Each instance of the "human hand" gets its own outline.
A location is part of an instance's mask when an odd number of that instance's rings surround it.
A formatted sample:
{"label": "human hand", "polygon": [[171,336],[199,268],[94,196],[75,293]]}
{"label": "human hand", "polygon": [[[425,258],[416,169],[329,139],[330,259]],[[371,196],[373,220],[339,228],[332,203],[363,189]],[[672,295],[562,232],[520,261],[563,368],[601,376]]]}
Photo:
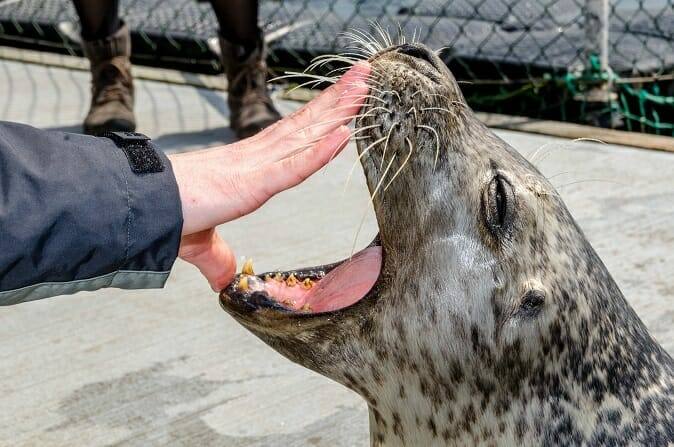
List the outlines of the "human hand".
{"label": "human hand", "polygon": [[179,189],[184,219],[179,257],[197,267],[215,291],[221,290],[231,281],[236,271],[236,259],[231,249],[215,231],[215,226],[248,214],[260,207],[275,194],[299,184],[334,158],[347,144],[350,134],[347,124],[358,112],[369,89],[365,83],[371,69],[367,63],[360,63],[345,74],[338,82],[299,110],[252,137],[233,144],[190,153],[171,155],[170,159]]}

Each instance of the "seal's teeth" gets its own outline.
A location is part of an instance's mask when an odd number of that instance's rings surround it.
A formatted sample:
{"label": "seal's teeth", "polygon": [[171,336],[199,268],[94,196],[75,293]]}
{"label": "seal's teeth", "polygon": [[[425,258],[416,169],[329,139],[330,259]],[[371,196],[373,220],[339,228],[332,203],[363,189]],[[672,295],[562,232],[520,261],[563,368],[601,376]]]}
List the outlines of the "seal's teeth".
{"label": "seal's teeth", "polygon": [[279,282],[283,282],[284,280],[283,275],[280,273],[276,273],[274,276],[274,280]]}
{"label": "seal's teeth", "polygon": [[290,287],[294,287],[297,283],[298,281],[294,274],[292,272],[286,280],[286,285]]}
{"label": "seal's teeth", "polygon": [[308,290],[309,289],[310,289],[314,286],[314,282],[309,278],[306,278],[302,283],[302,287]]}
{"label": "seal's teeth", "polygon": [[310,312],[312,311],[312,308],[310,304],[306,303],[301,307],[301,311]]}
{"label": "seal's teeth", "polygon": [[248,276],[242,276],[239,281],[239,282],[238,286],[239,290],[245,291],[249,290]]}
{"label": "seal's teeth", "polygon": [[271,280],[272,278],[270,274],[265,274],[264,278],[265,282],[267,282]]}
{"label": "seal's teeth", "polygon": [[244,275],[254,275],[253,264],[252,258],[248,258],[243,265],[241,273]]}

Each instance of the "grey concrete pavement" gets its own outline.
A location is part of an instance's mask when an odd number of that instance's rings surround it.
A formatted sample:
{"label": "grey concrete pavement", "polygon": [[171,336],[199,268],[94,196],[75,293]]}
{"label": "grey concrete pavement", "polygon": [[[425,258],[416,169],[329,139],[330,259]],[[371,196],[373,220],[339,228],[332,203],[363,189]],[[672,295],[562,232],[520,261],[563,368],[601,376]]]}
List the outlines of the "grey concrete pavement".
{"label": "grey concrete pavement", "polygon": [[[108,290],[56,298],[0,309],[0,445],[25,446],[117,445],[236,446],[359,446],[367,444],[367,416],[364,402],[349,390],[289,362],[249,334],[220,309],[216,297],[193,267],[178,261],[165,290],[143,291]],[[653,335],[670,351],[674,353],[674,178],[674,155],[587,142],[576,142],[512,132],[497,132],[525,155],[536,153],[537,164],[558,188],[588,237]],[[345,179],[356,158],[352,146],[331,165],[294,190],[280,194],[255,213],[218,229],[239,255],[253,258],[258,271],[324,263],[349,255],[362,215],[366,220],[356,246],[363,247],[377,231],[360,168],[346,189]],[[180,151],[231,140],[224,93],[139,80],[137,104],[140,131],[152,136],[166,151]],[[88,74],[0,60],[0,119],[76,131],[88,105]],[[280,107],[287,113],[299,105],[283,101]]]}

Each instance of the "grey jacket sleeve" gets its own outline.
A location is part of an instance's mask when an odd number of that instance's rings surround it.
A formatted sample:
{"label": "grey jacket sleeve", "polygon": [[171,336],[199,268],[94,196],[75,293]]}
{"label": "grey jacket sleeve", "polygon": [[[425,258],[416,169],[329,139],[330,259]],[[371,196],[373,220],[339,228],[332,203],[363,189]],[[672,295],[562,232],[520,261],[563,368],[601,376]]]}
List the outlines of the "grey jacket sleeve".
{"label": "grey jacket sleeve", "polygon": [[162,172],[134,173],[126,154],[109,139],[57,132],[47,132],[19,124],[0,122],[0,305],[7,305],[86,290],[110,287],[133,289],[162,287],[177,256],[182,226],[182,213],[176,181],[169,160],[157,149],[163,168]]}

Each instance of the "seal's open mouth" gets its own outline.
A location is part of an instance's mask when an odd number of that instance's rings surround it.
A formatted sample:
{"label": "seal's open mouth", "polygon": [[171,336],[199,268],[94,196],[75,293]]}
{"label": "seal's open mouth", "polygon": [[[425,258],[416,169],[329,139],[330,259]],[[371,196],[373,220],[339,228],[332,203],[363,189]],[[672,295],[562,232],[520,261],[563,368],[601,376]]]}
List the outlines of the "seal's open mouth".
{"label": "seal's open mouth", "polygon": [[350,306],[364,298],[377,282],[380,275],[383,258],[382,248],[377,238],[367,248],[342,261],[327,265],[287,271],[278,271],[255,275],[250,264],[243,265],[242,273],[236,276],[234,280],[221,294],[221,305],[248,312],[260,309],[271,309],[284,312],[307,313],[322,313],[340,310]]}

